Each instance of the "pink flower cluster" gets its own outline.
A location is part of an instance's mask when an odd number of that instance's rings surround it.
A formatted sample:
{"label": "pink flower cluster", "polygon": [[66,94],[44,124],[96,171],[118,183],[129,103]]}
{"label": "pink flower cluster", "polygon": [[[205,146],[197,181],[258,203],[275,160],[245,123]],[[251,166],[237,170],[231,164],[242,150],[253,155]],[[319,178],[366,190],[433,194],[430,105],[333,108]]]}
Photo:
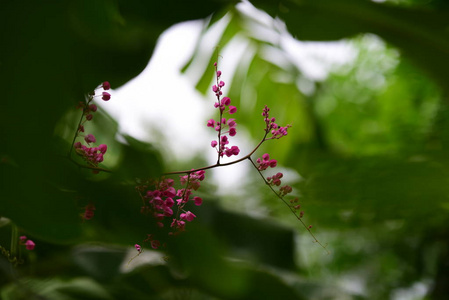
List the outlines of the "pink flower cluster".
{"label": "pink flower cluster", "polygon": [[234,114],[237,110],[236,106],[231,106],[231,100],[229,97],[225,97],[221,98],[222,94],[222,87],[224,87],[225,83],[224,81],[220,80],[221,75],[221,71],[217,70],[217,63],[214,63],[215,68],[216,72],[216,78],[217,84],[212,86],[212,89],[215,94],[217,101],[214,105],[215,108],[219,108],[220,116],[218,120],[211,119],[207,121],[207,126],[215,129],[218,133],[218,140],[213,140],[211,143],[211,147],[216,148],[218,153],[219,157],[223,157],[225,155],[229,157],[240,154],[240,149],[236,146],[228,147],[229,141],[228,135],[231,137],[235,136],[237,132],[235,119],[231,118],[227,119],[223,117],[224,113]]}
{"label": "pink flower cluster", "polygon": [[[73,145],[77,154],[83,158],[90,166],[97,167],[99,163],[103,162],[104,158],[104,155],[107,150],[107,145],[101,144],[97,147],[89,147],[90,144],[96,142],[96,137],[92,134],[88,134],[84,136],[84,140],[88,146],[80,144],[82,142],[77,142]],[[77,136],[85,132],[84,123],[93,120],[93,115],[98,109],[95,104],[91,103],[96,96],[96,90],[102,88],[103,92],[97,97],[101,96],[104,101],[110,101],[111,95],[103,90],[109,90],[110,86],[109,82],[105,81],[94,91],[90,93],[87,99],[87,103],[81,102],[79,103],[78,107],[83,109],[83,117],[80,122],[78,128],[77,132]],[[98,170],[93,170],[94,174],[98,173]]]}
{"label": "pink flower cluster", "polygon": [[[175,189],[174,184],[174,180],[169,178],[164,178],[154,183],[154,189],[148,190],[144,193],[143,198],[146,202],[141,211],[143,213],[151,213],[157,221],[157,225],[161,228],[165,226],[164,222],[168,217],[171,221],[170,226],[173,230],[169,233],[171,235],[185,231],[186,222],[190,222],[194,220],[196,215],[190,211],[185,210],[185,206],[192,201],[197,206],[202,205],[202,198],[196,196],[192,197],[192,191],[196,191],[200,186],[200,182],[204,180],[205,176],[205,170],[199,170],[180,177],[180,182],[185,188]],[[152,238],[147,240],[151,242],[152,248],[156,249],[160,246],[160,242],[154,238],[154,235],[148,235]],[[176,207],[176,213],[172,210]]]}
{"label": "pink flower cluster", "polygon": [[105,92],[105,90],[109,90],[110,88],[110,83],[106,81],[105,82],[104,81],[100,87],[102,87],[104,91],[101,93],[102,99],[102,100],[106,101],[109,101],[111,97],[111,95],[107,92]]}
{"label": "pink flower cluster", "polygon": [[35,243],[31,240],[26,238],[28,237],[25,236],[20,236],[19,239],[20,239],[20,243],[21,245],[25,245],[26,249],[29,250],[33,250],[35,247]]}
{"label": "pink flower cluster", "polygon": [[270,154],[266,153],[262,155],[262,160],[261,158],[257,158],[256,162],[259,164],[257,168],[261,171],[265,170],[269,167],[273,168],[277,166],[277,161],[273,159],[270,159],[269,155]]}
{"label": "pink flower cluster", "polygon": [[262,116],[264,116],[264,120],[266,124],[266,129],[264,130],[268,133],[270,132],[272,136],[268,139],[278,139],[288,134],[287,130],[292,126],[288,125],[284,127],[282,127],[275,123],[276,119],[274,117],[270,118],[269,115],[270,108],[269,107],[265,105],[264,110],[263,108]]}
{"label": "pink flower cluster", "polygon": [[[256,166],[259,171],[261,171],[265,170],[270,167],[273,168],[277,166],[277,161],[273,159],[270,159],[269,155],[270,154],[266,153],[262,156],[262,159],[258,157],[256,161],[258,165]],[[278,173],[272,176],[267,177],[266,180],[267,183],[272,186],[280,186],[281,184],[281,178],[283,177],[283,173],[279,172]],[[292,192],[292,187],[288,185],[287,185],[280,187],[279,194],[280,198]]]}
{"label": "pink flower cluster", "polygon": [[[81,144],[81,142],[76,142],[74,145],[77,154],[81,156],[91,165],[97,167],[99,163],[103,162],[104,158],[104,155],[107,150],[107,145],[105,144],[101,144],[97,147],[89,147]],[[88,144],[93,143],[96,141],[95,137],[91,134],[90,134],[85,137],[85,140]]]}

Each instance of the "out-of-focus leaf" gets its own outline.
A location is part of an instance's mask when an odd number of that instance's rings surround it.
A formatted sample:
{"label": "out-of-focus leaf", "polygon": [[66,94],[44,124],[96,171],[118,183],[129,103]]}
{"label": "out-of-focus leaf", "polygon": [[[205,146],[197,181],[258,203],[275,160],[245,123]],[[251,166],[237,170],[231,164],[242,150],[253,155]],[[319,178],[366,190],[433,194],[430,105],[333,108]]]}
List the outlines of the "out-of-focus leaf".
{"label": "out-of-focus leaf", "polygon": [[286,24],[290,32],[298,39],[319,41],[328,40],[335,40],[350,37],[360,33],[370,32],[378,35],[390,43],[401,49],[403,55],[412,59],[414,63],[430,73],[444,88],[448,79],[447,70],[449,66],[449,36],[447,29],[449,14],[449,10],[438,10],[401,7],[367,0],[341,0],[337,1],[331,0],[279,1],[253,0],[252,4],[274,16],[280,17]]}
{"label": "out-of-focus leaf", "polygon": [[[11,30],[1,30],[0,37],[2,44],[0,56],[6,59],[1,60],[0,83],[2,89],[0,139],[2,161],[0,165],[1,180],[0,185],[0,214],[10,218],[25,230],[45,239],[64,241],[72,240],[80,235],[78,210],[70,192],[62,191],[54,183],[73,176],[54,171],[61,166],[60,150],[52,149],[55,127],[64,113],[84,98],[85,94],[107,79],[115,89],[140,73],[147,64],[159,34],[170,25],[193,18],[206,17],[228,3],[197,2],[193,3],[141,1],[125,2],[103,0],[99,1],[50,1],[39,3],[32,1],[4,3],[0,12],[0,26]],[[171,11],[164,17],[161,11]],[[69,174],[74,169],[66,169]]]}
{"label": "out-of-focus leaf", "polygon": [[294,258],[294,235],[292,230],[281,226],[269,220],[265,220],[255,219],[249,216],[228,211],[219,206],[207,203],[198,214],[200,222],[205,222],[206,226],[210,226],[219,239],[225,242],[230,249],[230,253],[236,258],[249,262],[269,266],[275,268],[292,271],[296,269]]}
{"label": "out-of-focus leaf", "polygon": [[88,278],[76,278],[66,281],[57,278],[49,279],[32,279],[25,278],[15,283],[5,287],[1,292],[2,299],[7,300],[43,299],[54,300],[111,300],[113,299],[105,288],[93,280]]}
{"label": "out-of-focus leaf", "polygon": [[120,178],[135,183],[137,178],[143,179],[152,178],[156,178],[161,175],[162,171],[161,159],[157,152],[150,144],[140,141],[129,136],[123,136],[127,144],[122,145],[122,153],[118,168],[114,169],[114,173]]}
{"label": "out-of-focus leaf", "polygon": [[171,263],[184,274],[188,276],[189,283],[201,290],[205,291],[219,298],[232,299],[254,299],[280,297],[283,299],[301,299],[294,290],[272,273],[261,270],[254,269],[251,264],[247,265],[243,263],[231,263],[223,258],[224,252],[217,237],[204,229],[199,230],[197,229],[189,232],[176,238],[169,247],[169,252],[171,255]]}
{"label": "out-of-focus leaf", "polygon": [[123,249],[114,249],[110,247],[94,246],[81,246],[73,249],[73,257],[78,266],[82,268],[91,278],[101,282],[109,282],[111,281],[120,275],[120,267],[125,257],[126,253]]}

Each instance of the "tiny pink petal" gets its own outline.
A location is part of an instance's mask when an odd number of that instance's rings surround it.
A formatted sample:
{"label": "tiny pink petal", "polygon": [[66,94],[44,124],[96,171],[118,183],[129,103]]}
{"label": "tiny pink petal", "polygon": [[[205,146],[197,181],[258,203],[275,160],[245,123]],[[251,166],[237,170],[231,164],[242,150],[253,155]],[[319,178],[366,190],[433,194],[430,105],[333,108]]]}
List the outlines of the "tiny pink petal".
{"label": "tiny pink petal", "polygon": [[105,102],[106,101],[110,100],[111,96],[108,92],[103,92],[102,94],[102,98]]}
{"label": "tiny pink petal", "polygon": [[223,97],[222,102],[222,104],[226,105],[224,106],[229,106],[231,102],[231,99],[228,97]]}
{"label": "tiny pink petal", "polygon": [[33,250],[35,247],[35,243],[31,240],[27,240],[25,244],[27,250]]}
{"label": "tiny pink petal", "polygon": [[202,199],[202,198],[196,196],[196,197],[193,198],[194,202],[194,203],[196,206],[200,206],[201,205],[203,200]]}

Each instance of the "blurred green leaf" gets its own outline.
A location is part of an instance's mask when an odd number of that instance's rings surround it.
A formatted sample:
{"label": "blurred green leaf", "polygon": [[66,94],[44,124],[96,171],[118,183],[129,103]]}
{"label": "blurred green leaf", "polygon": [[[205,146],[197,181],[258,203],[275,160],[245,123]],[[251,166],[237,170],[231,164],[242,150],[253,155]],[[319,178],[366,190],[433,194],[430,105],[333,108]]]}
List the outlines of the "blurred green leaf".
{"label": "blurred green leaf", "polygon": [[2,290],[1,293],[2,299],[7,300],[43,299],[56,300],[77,300],[86,299],[111,300],[113,299],[105,288],[91,279],[87,278],[76,278],[67,281],[55,278],[49,280],[47,279],[43,280],[26,278],[14,284],[12,284]]}
{"label": "blurred green leaf", "polygon": [[417,65],[434,77],[442,87],[446,87],[448,76],[445,70],[449,67],[447,58],[449,54],[449,34],[447,30],[447,22],[449,15],[449,11],[423,8],[412,8],[397,6],[365,0],[338,0],[273,1],[255,0],[251,3],[274,16],[281,18],[286,24],[289,31],[298,39],[319,41],[328,40],[334,40],[351,37],[357,34],[369,32],[379,35],[388,42],[399,48],[404,56],[410,58]]}

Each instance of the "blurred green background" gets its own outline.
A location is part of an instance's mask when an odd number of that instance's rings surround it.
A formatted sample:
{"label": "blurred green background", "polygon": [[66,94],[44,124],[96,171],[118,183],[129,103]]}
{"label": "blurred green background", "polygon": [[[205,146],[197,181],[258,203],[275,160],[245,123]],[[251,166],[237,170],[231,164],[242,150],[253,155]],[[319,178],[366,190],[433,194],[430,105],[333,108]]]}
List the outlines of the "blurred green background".
{"label": "blurred green background", "polygon": [[[2,95],[0,111],[1,132],[0,247],[11,250],[11,233],[14,226],[38,244],[33,252],[18,249],[25,262],[14,269],[4,255],[0,256],[0,299],[447,299],[449,274],[448,179],[448,128],[449,7],[446,1],[403,0],[378,2],[354,0],[251,1],[271,22],[243,13],[234,1],[107,1],[28,1],[3,3],[0,12],[0,84]],[[239,126],[245,127],[255,141],[260,137],[260,110],[266,103],[275,112],[279,124],[293,123],[289,136],[275,143],[267,143],[263,149],[294,174],[301,174],[294,187],[306,212],[306,222],[313,224],[320,242],[328,243],[329,255],[314,243],[283,204],[270,195],[256,175],[251,185],[238,196],[218,198],[211,183],[201,189],[206,203],[195,211],[198,217],[187,233],[171,240],[165,253],[146,251],[129,264],[131,247],[154,228],[154,222],[139,213],[141,202],[134,189],[135,178],[153,177],[178,167],[163,160],[163,150],[128,136],[116,139],[118,123],[105,113],[98,112],[90,129],[108,145],[108,159],[103,166],[113,173],[94,176],[87,170],[78,168],[66,158],[79,114],[73,107],[94,87],[106,79],[116,88],[138,75],[148,63],[160,34],[174,24],[189,20],[204,19],[204,35],[224,16],[229,20],[217,43],[224,49],[237,38],[248,42],[248,54],[243,56],[230,83],[229,95],[239,109]],[[347,63],[329,67],[328,76],[318,79],[306,75],[282,42],[285,37],[302,41],[342,41],[354,50],[354,58]],[[209,66],[217,57],[200,47],[200,40],[197,49],[182,71],[202,70],[193,84],[203,94],[209,93],[214,71]],[[242,209],[248,196],[265,208],[265,217],[255,218]],[[95,217],[87,223],[80,218],[84,206],[92,202],[97,207]],[[205,160],[200,157],[178,169],[190,168]],[[259,32],[269,32],[276,38],[270,39]]]}

